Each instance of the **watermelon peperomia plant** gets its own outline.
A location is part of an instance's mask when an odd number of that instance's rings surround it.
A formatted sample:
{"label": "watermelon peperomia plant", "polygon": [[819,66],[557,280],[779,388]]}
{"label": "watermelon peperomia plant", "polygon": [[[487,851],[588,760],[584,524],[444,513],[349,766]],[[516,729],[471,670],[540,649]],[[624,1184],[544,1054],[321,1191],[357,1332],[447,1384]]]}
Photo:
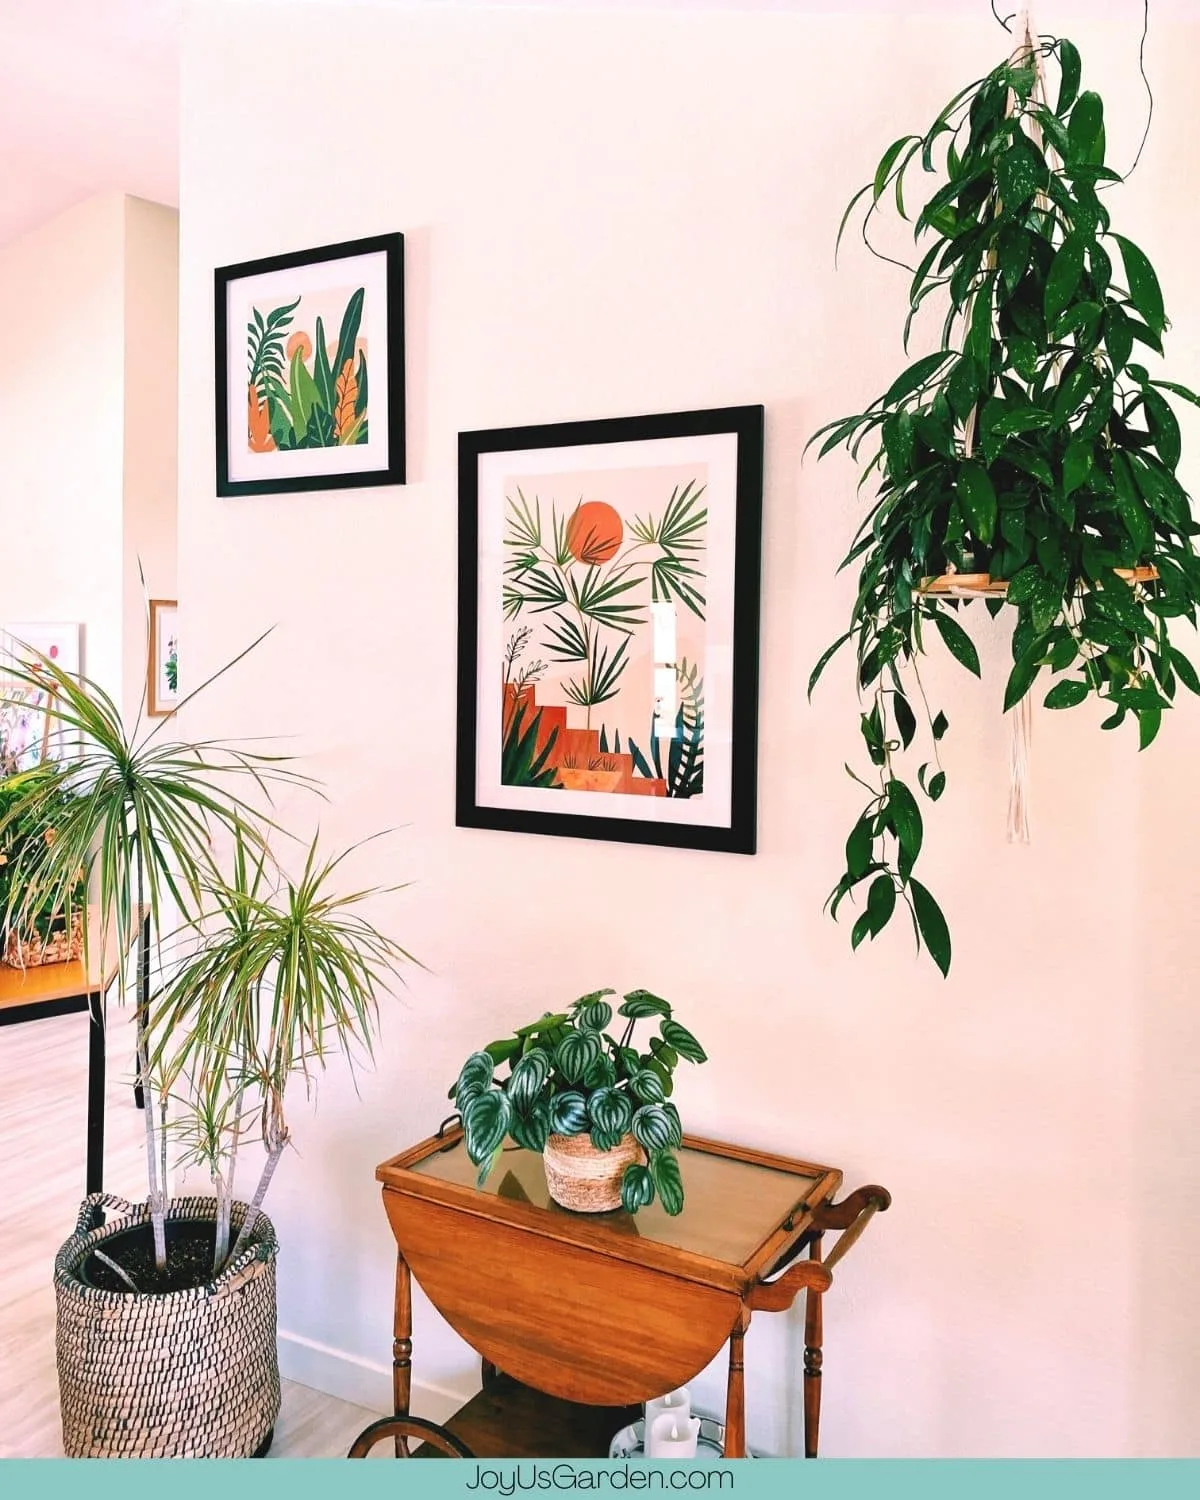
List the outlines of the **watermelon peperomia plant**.
{"label": "watermelon peperomia plant", "polygon": [[[496,1164],[507,1136],[529,1151],[543,1152],[551,1135],[588,1135],[596,1150],[611,1151],[630,1133],[646,1153],[647,1163],[626,1166],[621,1182],[622,1203],[630,1213],[651,1202],[657,1194],[668,1215],[682,1211],[684,1194],[676,1151],[683,1138],[678,1110],[669,1100],[678,1059],[703,1064],[707,1055],[692,1034],[673,1018],[670,1004],[642,989],[625,994],[616,1012],[627,1022],[618,1041],[605,1030],[613,1018],[612,989],[602,989],[581,997],[565,1012],[546,1015],[469,1057],[450,1093],[462,1118],[467,1154],[478,1167],[481,1186]],[[649,1038],[647,1051],[641,1052],[632,1044],[635,1025],[642,1019],[658,1019],[658,1034]],[[507,1063],[509,1075],[498,1081],[495,1070]]]}
{"label": "watermelon peperomia plant", "polygon": [[[1014,627],[1004,710],[1017,706],[1044,672],[1057,677],[1042,701],[1061,710],[1097,697],[1106,707],[1105,730],[1136,719],[1141,749],[1151,743],[1180,683],[1200,694],[1197,670],[1177,645],[1179,620],[1196,624],[1200,569],[1191,499],[1177,477],[1181,432],[1167,393],[1200,405],[1192,390],[1155,375],[1134,357],[1137,345],[1160,355],[1167,321],[1157,275],[1143,250],[1113,229],[1102,192],[1123,178],[1105,165],[1104,110],[1098,94],[1079,90],[1082,63],[1071,41],[1029,37],[1013,57],[954,96],[926,133],[896,140],[845,212],[838,242],[856,204],[868,199],[862,235],[888,193],[902,218],[914,162],[941,182],[915,218],[914,239],[927,245],[913,276],[903,345],[926,298],[946,313],[939,347],[913,362],[866,411],[823,426],[821,455],[844,443],[856,460],[867,438],[879,439],[859,485],[877,471],[876,497],[842,566],[860,563],[850,629],[819,659],[808,689],[840,646],[855,640],[858,690],[870,696],[859,725],[877,782],[860,779],[870,799],[846,841],[846,869],[829,897],[834,917],[845,896],[865,888],[867,901],[852,930],[852,945],[877,936],[901,904],[908,906],[917,937],[945,975],[952,959],[948,927],[937,901],[912,874],[924,840],[921,806],[896,763],[917,737],[919,712],[928,724],[931,749],[916,773],[920,791],[935,803],[947,784],[938,751],[949,721],[927,703],[918,665],[934,631],[959,663],[979,676],[979,653],[960,621],[971,601],[929,590],[951,573],[981,575],[990,614],[1011,608]],[[1051,58],[1060,72],[1057,103],[1049,104],[1042,70]]]}

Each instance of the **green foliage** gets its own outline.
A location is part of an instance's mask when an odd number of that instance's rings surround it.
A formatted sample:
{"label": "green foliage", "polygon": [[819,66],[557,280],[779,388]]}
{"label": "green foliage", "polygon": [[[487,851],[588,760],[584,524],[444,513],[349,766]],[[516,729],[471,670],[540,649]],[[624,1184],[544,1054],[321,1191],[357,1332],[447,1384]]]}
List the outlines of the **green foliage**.
{"label": "green foliage", "polygon": [[[912,362],[866,410],[820,428],[821,455],[843,445],[875,480],[875,496],[842,566],[858,565],[858,589],[849,629],[820,658],[809,682],[809,694],[834,653],[854,641],[857,685],[870,703],[859,724],[876,785],[849,772],[871,795],[846,844],[846,868],[827,902],[834,916],[846,895],[867,896],[852,932],[852,946],[877,936],[901,906],[944,975],[952,959],[949,931],[937,901],[911,874],[923,844],[922,813],[895,763],[917,736],[916,705],[928,716],[933,760],[919,767],[917,786],[933,802],[946,788],[937,750],[948,724],[929,712],[918,667],[934,631],[959,664],[979,676],[979,655],[962,622],[972,602],[927,592],[923,584],[946,573],[977,573],[1008,582],[1007,597],[986,600],[993,614],[1008,605],[1014,625],[1005,709],[1020,703],[1042,675],[1057,676],[1045,704],[1061,710],[1097,697],[1110,712],[1104,728],[1135,718],[1142,747],[1151,742],[1180,684],[1196,692],[1197,674],[1169,634],[1182,618],[1195,627],[1200,581],[1191,499],[1179,480],[1180,433],[1168,395],[1200,405],[1192,390],[1154,376],[1132,357],[1137,344],[1159,354],[1167,322],[1156,272],[1139,246],[1113,230],[1102,189],[1122,179],[1105,164],[1104,109],[1098,94],[1080,90],[1080,56],[1070,41],[1041,39],[1035,57],[1004,63],[954,97],[925,133],[896,140],[845,212],[837,240],[864,199],[863,239],[889,190],[902,217],[907,180],[919,167],[934,176],[933,191],[914,221],[914,239],[925,246],[911,283],[905,349],[918,311],[931,297],[945,313],[939,348]],[[1061,75],[1056,106],[1050,108],[1034,62],[1054,59]]]}
{"label": "green foliage", "polygon": [[297,298],[292,303],[276,307],[264,318],[257,308],[252,308],[252,317],[247,326],[248,383],[263,392],[270,381],[281,379],[285,365],[284,340],[286,330],[293,320],[292,316],[301,299]]}
{"label": "green foliage", "polygon": [[[627,993],[616,1010],[626,1024],[618,1039],[605,1030],[613,1018],[612,989],[602,989],[578,998],[566,1012],[546,1015],[468,1057],[449,1093],[462,1116],[466,1150],[483,1183],[498,1159],[507,1135],[525,1149],[542,1152],[550,1134],[587,1135],[597,1150],[612,1150],[630,1133],[645,1152],[646,1163],[627,1166],[622,1179],[622,1202],[631,1214],[658,1196],[669,1215],[681,1212],[684,1192],[674,1151],[683,1142],[679,1111],[667,1099],[679,1059],[702,1064],[707,1056],[696,1038],[673,1018],[670,1003],[641,989]],[[657,1021],[659,1030],[642,1053],[632,1043],[639,1021]],[[507,1077],[497,1074],[507,1064]]]}
{"label": "green foliage", "polygon": [[235,1100],[244,1108],[252,1098],[260,1102],[271,1136],[287,1141],[283,1097],[291,1077],[324,1068],[331,1051],[352,1061],[359,1050],[369,1058],[378,1021],[377,992],[389,985],[399,963],[410,957],[361,915],[361,905],[379,893],[373,890],[335,891],[335,879],[351,850],[331,857],[321,855],[314,838],[296,878],[269,866],[267,854],[245,828],[236,828],[230,873],[204,876],[205,911],[190,931],[190,950],[151,1006],[149,1066],[168,1094],[185,1074],[210,1094]]}
{"label": "green foliage", "polygon": [[[313,342],[311,372],[299,347],[285,366],[284,335],[302,298],[270,312],[265,318],[254,308],[252,321],[248,324],[250,381],[267,401],[270,433],[279,449],[285,451],[367,441],[368,376],[365,355],[359,353],[355,364],[355,345],[361,324],[366,289],[360,287],[350,296],[342,316],[334,362],[330,363],[322,318],[318,317]],[[356,384],[353,410],[355,419],[353,428],[345,435],[338,435],[334,418],[338,403],[337,380],[349,360]]]}
{"label": "green foliage", "polygon": [[703,571],[696,563],[696,556],[703,551],[702,533],[707,521],[707,508],[699,504],[705,487],[690,481],[681,489],[675,488],[660,520],[656,522],[652,517],[635,519],[630,525],[630,533],[646,544],[662,550],[651,566],[651,596],[653,602],[668,602],[675,598],[700,618],[704,618]]}
{"label": "green foliage", "polygon": [[212,845],[215,829],[230,834],[258,827],[264,844],[271,824],[260,823],[249,797],[267,794],[272,784],[312,785],[282,757],[211,741],[196,744],[166,740],[161,732],[176,719],[162,720],[151,728],[140,720],[127,730],[118,706],[97,683],[72,677],[46,659],[32,671],[17,670],[11,675],[29,683],[52,681],[55,695],[55,718],[80,747],[58,764],[54,776],[15,778],[17,794],[0,820],[0,839],[18,824],[54,825],[56,837],[14,891],[5,917],[20,927],[33,912],[60,906],[82,872],[123,952],[129,951],[138,930],[138,907],[148,905],[153,926],[160,934],[175,912],[197,916],[203,907],[206,882],[219,876]]}
{"label": "green foliage", "polygon": [[526,725],[527,706],[523,702],[517,704],[507,719],[502,746],[501,781],[506,785],[552,788],[558,786],[556,769],[546,764],[557,740],[558,730],[553,729],[541,751],[536,750],[542,714],[539,708]]}
{"label": "green foliage", "polygon": [[57,837],[58,822],[71,812],[56,764],[48,761],[32,769],[0,780],[0,956],[6,946],[11,912],[20,905],[19,896],[27,887],[41,891],[41,899],[28,903],[14,927],[21,942],[35,935],[42,940],[66,926],[87,901],[82,866],[74,872],[74,878],[55,884],[44,879],[45,866]]}

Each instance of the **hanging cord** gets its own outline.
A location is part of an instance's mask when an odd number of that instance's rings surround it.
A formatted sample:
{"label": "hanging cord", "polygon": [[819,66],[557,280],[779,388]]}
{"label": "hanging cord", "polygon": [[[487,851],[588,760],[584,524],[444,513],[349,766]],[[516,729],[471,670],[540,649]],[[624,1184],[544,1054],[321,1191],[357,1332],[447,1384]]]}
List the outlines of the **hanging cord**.
{"label": "hanging cord", "polygon": [[[1033,712],[1031,698],[1027,693],[1010,712],[1010,737],[1009,760],[1010,783],[1006,833],[1009,843],[1031,843],[1030,811],[1031,804]],[[1041,51],[1035,42],[1035,32],[1030,20],[1028,7],[1021,7],[1019,33],[1021,40],[1015,57],[1032,59],[1035,70],[1035,92],[1047,103],[1046,79]],[[1042,133],[1035,123],[1032,128],[1038,144],[1054,160],[1057,156],[1042,142]],[[1044,210],[1051,206],[1047,197],[1039,193],[1036,203]]]}
{"label": "hanging cord", "polygon": [[1144,63],[1145,48],[1148,32],[1149,8],[1149,0],[1143,0],[1143,27],[1138,56],[1139,68],[1148,98],[1148,112],[1144,132],[1132,165],[1122,180],[1127,180],[1139,163],[1148,137],[1154,109],[1154,97]]}
{"label": "hanging cord", "polygon": [[[1126,181],[1139,164],[1148,138],[1154,111],[1154,94],[1145,67],[1145,49],[1148,36],[1149,16],[1149,0],[1143,0],[1143,25],[1138,52],[1138,66],[1148,99],[1148,112],[1142,136],[1132,165],[1120,180]],[[1024,27],[1018,26],[1019,33],[1023,28],[1028,39],[1030,31],[1028,20],[1028,7],[1022,7],[1021,11],[1002,16],[997,8],[996,0],[989,0],[991,14],[1006,32],[1013,34],[1013,20],[1024,22]],[[1106,182],[1098,185],[1098,190],[1102,191],[1116,184]]]}
{"label": "hanging cord", "polygon": [[1010,712],[1011,723],[1010,742],[1010,789],[1007,824],[1007,840],[1011,843],[1030,843],[1032,728],[1032,706],[1030,697],[1027,693]]}

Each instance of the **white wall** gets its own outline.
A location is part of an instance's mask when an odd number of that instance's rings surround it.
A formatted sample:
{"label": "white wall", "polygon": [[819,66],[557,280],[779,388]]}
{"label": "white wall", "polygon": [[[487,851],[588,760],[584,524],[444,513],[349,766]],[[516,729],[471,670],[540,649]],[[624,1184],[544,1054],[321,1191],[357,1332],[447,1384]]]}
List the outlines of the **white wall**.
{"label": "white wall", "polygon": [[0,318],[5,356],[0,365],[0,621],[78,620],[85,624],[87,669],[110,691],[121,691],[121,540],[124,313],[124,198],[111,192],[91,199],[0,249]]}
{"label": "white wall", "polygon": [[[679,1089],[685,1120],[695,1131],[827,1161],[892,1188],[896,1202],[846,1261],[828,1301],[823,1451],[831,1455],[1108,1455],[1200,1453],[1200,1331],[1191,1264],[1199,1223],[1193,866],[1200,816],[1191,788],[1200,714],[1182,704],[1146,757],[1084,712],[1036,718],[1035,843],[1004,844],[1007,731],[1000,714],[1007,648],[1001,628],[981,622],[985,682],[939,667],[932,682],[951,718],[948,793],[928,820],[928,882],[943,896],[957,944],[953,977],[944,985],[898,929],[857,957],[820,912],[857,804],[841,763],[856,754],[856,709],[844,665],[806,705],[807,671],[847,616],[853,585],[833,573],[856,523],[855,470],[843,459],[801,466],[802,441],[820,423],[870,400],[897,370],[906,278],[851,249],[834,275],[831,240],[844,204],[894,136],[927,123],[953,91],[999,59],[1004,43],[982,6],[936,23],[903,17],[387,9],[193,4],[183,44],[180,555],[195,672],[214,668],[271,624],[276,632],[188,721],[195,732],[296,733],[333,789],[322,826],[333,841],[402,824],[359,861],[365,878],[417,882],[381,914],[429,966],[387,1010],[378,1070],[354,1089],[331,1077],[274,1188],[286,1368],[326,1387],[386,1402],[393,1248],[372,1175],[375,1163],[434,1129],[461,1057],[538,1009],[599,985],[647,986],[670,997],[713,1057]],[[458,430],[760,401],[767,405],[760,846],[754,859],[454,829],[455,445]],[[217,501],[212,476],[212,267],[395,228],[407,235],[410,482],[405,488]],[[1171,347],[1175,378],[1200,380],[1200,303],[1191,258],[1199,224],[1192,27],[1162,19],[1147,52],[1159,104],[1145,161],[1112,210],[1158,264],[1176,325]],[[1112,159],[1131,160],[1145,112],[1135,68],[1140,5],[1072,6],[1052,19],[1082,46],[1087,79],[1108,98]],[[747,1341],[751,1445],[800,1452],[800,1317],[759,1317]],[[472,1390],[476,1363],[422,1303],[414,1336],[419,1411],[445,1412],[438,1389]],[[721,1402],[720,1370],[699,1383],[705,1405]]]}
{"label": "white wall", "polygon": [[177,210],[129,196],[125,200],[125,260],[126,306],[124,366],[125,400],[125,454],[123,480],[124,711],[131,719],[143,703],[147,672],[147,598],[176,598],[176,555],[178,388],[179,218]]}
{"label": "white wall", "polygon": [[16,240],[0,246],[0,324],[9,351],[0,372],[0,623],[75,619],[85,626],[85,670],[134,714],[146,676],[145,607],[137,560],[142,557],[149,592],[172,598],[175,590],[175,552],[178,331],[178,213],[116,192],[89,199]]}

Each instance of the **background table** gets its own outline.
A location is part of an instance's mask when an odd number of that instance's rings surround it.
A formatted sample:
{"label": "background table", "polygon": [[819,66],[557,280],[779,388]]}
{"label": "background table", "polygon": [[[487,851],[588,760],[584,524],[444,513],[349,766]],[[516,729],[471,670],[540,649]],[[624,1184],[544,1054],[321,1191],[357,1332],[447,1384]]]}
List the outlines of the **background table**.
{"label": "background table", "polygon": [[[871,1185],[833,1204],[843,1174],[835,1168],[686,1136],[679,1156],[687,1199],[683,1213],[673,1219],[656,1203],[632,1216],[622,1210],[596,1215],[571,1213],[549,1199],[541,1157],[510,1144],[481,1190],[457,1126],[382,1164],[376,1173],[398,1249],[394,1315],[394,1417],[367,1428],[352,1454],[391,1434],[403,1449],[411,1386],[411,1280],[413,1274],[440,1313],[482,1357],[484,1388],[445,1427],[478,1456],[607,1457],[607,1442],[637,1404],[687,1383],[729,1342],[726,1456],[745,1455],[744,1337],[754,1311],[783,1311],[805,1290],[805,1449],[810,1457],[817,1452],[822,1358],[821,1302],[835,1264],[891,1196]],[[829,1228],[845,1231],[823,1261],[822,1236]]]}
{"label": "background table", "polygon": [[[114,931],[108,932],[106,944],[101,944],[98,908],[88,907],[88,967],[82,960],[20,969],[0,964],[0,1026],[86,1011],[90,1018],[88,1033],[88,1089],[85,1181],[87,1194],[103,1191],[104,1113],[106,1063],[105,1048],[105,996],[120,975],[121,959]],[[140,1002],[146,1005],[149,993],[149,915],[144,916],[144,931],[147,937],[139,982]],[[139,1107],[141,1102],[140,1084],[134,1086]]]}

